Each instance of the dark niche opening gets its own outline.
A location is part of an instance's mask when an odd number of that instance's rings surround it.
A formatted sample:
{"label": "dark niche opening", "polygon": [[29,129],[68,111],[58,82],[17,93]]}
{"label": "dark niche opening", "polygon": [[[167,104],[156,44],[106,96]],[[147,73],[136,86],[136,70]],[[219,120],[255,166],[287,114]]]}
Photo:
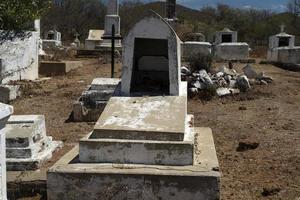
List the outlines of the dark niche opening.
{"label": "dark niche opening", "polygon": [[280,37],[279,40],[279,45],[277,46],[282,47],[288,47],[289,45],[290,38],[288,37]]}
{"label": "dark niche opening", "polygon": [[132,75],[131,88],[131,92],[136,92],[144,94],[163,94],[168,95],[170,86],[169,74],[168,45],[168,40],[164,39],[155,39],[135,38],[134,48],[133,67]]}
{"label": "dark niche opening", "polygon": [[232,35],[230,34],[223,34],[222,37],[222,43],[231,43],[232,41]]}

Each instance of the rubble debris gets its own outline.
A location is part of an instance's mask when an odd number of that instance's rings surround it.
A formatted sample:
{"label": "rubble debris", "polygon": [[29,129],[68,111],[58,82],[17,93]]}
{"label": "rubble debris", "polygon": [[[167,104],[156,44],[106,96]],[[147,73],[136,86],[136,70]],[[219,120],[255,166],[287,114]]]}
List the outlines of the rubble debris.
{"label": "rubble debris", "polygon": [[243,69],[244,74],[250,79],[254,79],[258,78],[258,74],[256,72],[252,67],[252,66],[248,64],[249,65],[246,65]]}
{"label": "rubble debris", "polygon": [[239,74],[235,71],[237,70],[232,69],[228,69],[226,66],[222,66],[220,69],[220,71],[227,75],[236,76]]}
{"label": "rubble debris", "polygon": [[240,93],[240,90],[239,89],[227,88],[218,88],[217,91],[216,90],[218,96],[221,97],[229,95],[238,94]]}
{"label": "rubble debris", "polygon": [[190,75],[191,73],[191,72],[187,67],[183,66],[181,68],[181,73],[185,75]]}
{"label": "rubble debris", "polygon": [[221,97],[228,95],[238,94],[241,92],[246,92],[250,90],[252,85],[267,85],[273,82],[273,78],[262,73],[257,73],[251,65],[247,64],[243,69],[243,73],[239,74],[234,69],[230,69],[225,66],[221,66],[218,71],[214,71],[209,73],[205,70],[196,71],[192,71],[187,67],[182,67],[181,72],[182,80],[188,81],[189,91],[194,95],[198,93],[202,90],[208,90],[212,85],[216,90],[216,94]]}
{"label": "rubble debris", "polygon": [[236,79],[237,83],[236,81],[237,86],[240,90],[241,92],[245,92],[249,90],[250,88],[251,90],[250,82],[249,84],[249,79],[246,77],[248,76],[242,75],[240,76]]}

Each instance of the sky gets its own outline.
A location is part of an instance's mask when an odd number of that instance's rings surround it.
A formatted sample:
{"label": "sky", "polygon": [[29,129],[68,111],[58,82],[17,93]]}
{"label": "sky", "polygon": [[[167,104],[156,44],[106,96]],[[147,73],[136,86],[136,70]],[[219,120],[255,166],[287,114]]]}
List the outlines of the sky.
{"label": "sky", "polygon": [[[196,9],[198,9],[204,6],[213,6],[219,3],[227,4],[234,7],[243,8],[251,8],[266,9],[278,12],[285,12],[286,10],[286,6],[289,0],[177,0],[178,3],[185,6]],[[154,0],[142,0],[146,2],[152,1],[156,1]]]}

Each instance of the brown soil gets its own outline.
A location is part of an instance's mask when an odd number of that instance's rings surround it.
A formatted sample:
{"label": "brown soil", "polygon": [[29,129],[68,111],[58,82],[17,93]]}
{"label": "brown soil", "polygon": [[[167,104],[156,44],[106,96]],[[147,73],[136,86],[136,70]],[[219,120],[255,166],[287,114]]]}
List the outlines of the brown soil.
{"label": "brown soil", "polygon": [[[285,71],[270,65],[253,65],[257,71],[264,71],[276,80],[273,84],[266,86],[255,86],[251,92],[232,97],[216,98],[210,101],[203,101],[195,98],[189,101],[189,112],[195,115],[196,126],[207,126],[213,129],[216,146],[222,174],[221,183],[221,195],[223,200],[234,199],[242,200],[265,199],[272,199],[299,200],[300,196],[300,73]],[[94,123],[65,123],[72,111],[72,105],[87,85],[96,77],[110,77],[110,68],[108,64],[101,65],[97,60],[84,60],[84,66],[66,75],[35,83],[22,83],[26,95],[12,103],[15,110],[14,114],[42,114],[46,116],[47,134],[52,136],[57,140],[65,141],[65,147],[54,155],[52,160],[46,163],[44,167],[50,167],[65,153],[71,149],[78,141],[82,137],[93,129]],[[120,69],[118,64],[117,75],[120,76]],[[242,65],[236,65],[236,69],[240,70]]]}

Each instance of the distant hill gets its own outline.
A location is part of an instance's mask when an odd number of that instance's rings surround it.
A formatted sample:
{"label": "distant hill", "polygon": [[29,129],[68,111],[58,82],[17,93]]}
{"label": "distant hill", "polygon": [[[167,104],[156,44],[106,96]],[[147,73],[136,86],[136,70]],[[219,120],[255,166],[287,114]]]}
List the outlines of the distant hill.
{"label": "distant hill", "polygon": [[[233,8],[225,5],[215,8],[205,8],[201,10],[196,10],[177,4],[176,10],[178,18],[187,32],[191,31],[204,33],[209,41],[211,41],[215,32],[226,27],[239,32],[239,37],[240,41],[245,41],[254,45],[267,45],[269,36],[278,33],[280,30],[279,25],[286,24],[286,32],[300,36],[300,23],[298,18],[299,25],[295,27],[295,22],[293,16],[289,13],[274,13],[269,11],[257,10],[249,10]],[[142,18],[146,14],[148,10],[154,10],[162,16],[166,17],[165,2],[152,2],[145,4],[139,4],[135,6],[127,6],[125,5],[121,7],[120,12],[122,23],[122,30],[125,34],[131,26],[132,27],[135,22]]]}
{"label": "distant hill", "polygon": [[[199,32],[204,34],[208,41],[212,41],[214,33],[226,27],[238,31],[238,35],[239,41],[248,42],[251,46],[262,45],[267,46],[269,36],[278,33],[280,30],[279,25],[286,24],[286,32],[298,36],[298,44],[300,43],[299,39],[300,33],[300,19],[289,13],[275,13],[263,10],[250,10],[234,8],[221,4],[216,7],[208,7],[197,10],[193,9],[177,4],[177,17],[181,22],[176,28],[176,32],[180,37],[190,32]],[[84,40],[87,37],[89,29],[104,29],[104,21],[107,8],[103,1],[97,0],[53,0],[60,3],[54,5],[42,18],[42,30],[46,30],[55,27],[61,32],[64,40],[74,40],[74,32],[81,34],[80,39]],[[148,10],[153,10],[158,13],[164,18],[166,15],[165,2],[157,2],[143,3],[140,1],[127,1],[120,4],[121,30],[123,37],[136,22],[148,14]]]}

